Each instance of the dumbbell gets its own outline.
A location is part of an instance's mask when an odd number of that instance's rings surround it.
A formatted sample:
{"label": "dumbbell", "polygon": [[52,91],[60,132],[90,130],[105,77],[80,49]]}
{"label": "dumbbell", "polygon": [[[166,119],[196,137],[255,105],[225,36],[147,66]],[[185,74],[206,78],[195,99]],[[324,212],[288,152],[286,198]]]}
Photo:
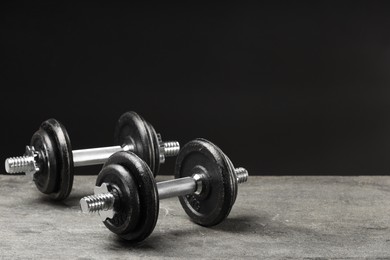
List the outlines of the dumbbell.
{"label": "dumbbell", "polygon": [[178,154],[175,169],[175,179],[156,183],[148,165],[132,152],[119,152],[112,155],[104,165],[97,178],[94,195],[85,197],[80,200],[82,212],[87,213],[98,212],[103,222],[108,229],[122,238],[132,242],[140,242],[149,236],[155,227],[159,211],[159,199],[163,199],[178,196],[181,204],[185,211],[193,222],[206,227],[215,225],[223,221],[229,214],[236,199],[237,193],[237,183],[247,182],[248,172],[243,168],[235,169],[229,158],[214,144],[204,139],[195,139],[184,146]]}
{"label": "dumbbell", "polygon": [[166,156],[176,156],[180,150],[180,146],[178,142],[162,142],[160,134],[157,134],[151,124],[146,121],[135,112],[126,112],[119,119],[115,131],[115,142],[120,145],[107,147],[77,150],[72,151],[71,144],[68,134],[65,128],[61,123],[54,119],[50,119],[43,122],[38,130],[33,135],[29,146],[27,146],[24,156],[9,158],[5,160],[5,168],[7,173],[24,173],[33,177],[35,183],[38,189],[45,194],[50,195],[53,199],[60,200],[65,199],[70,194],[73,183],[73,167],[102,164],[114,153],[120,151],[132,151],[148,164],[154,174],[158,173],[160,164],[164,162]]}

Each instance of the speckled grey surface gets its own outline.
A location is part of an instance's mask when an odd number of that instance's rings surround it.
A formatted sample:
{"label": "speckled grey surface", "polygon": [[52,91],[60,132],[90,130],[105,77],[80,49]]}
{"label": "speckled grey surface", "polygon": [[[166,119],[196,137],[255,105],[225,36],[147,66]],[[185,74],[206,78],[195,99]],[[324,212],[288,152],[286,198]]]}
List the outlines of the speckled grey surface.
{"label": "speckled grey surface", "polygon": [[83,215],[80,211],[78,203],[81,196],[92,193],[95,176],[80,176],[75,178],[74,190],[70,198],[62,203],[54,202],[40,194],[32,183],[26,177],[1,175],[0,180],[0,253],[2,258],[36,258],[55,259],[84,258],[88,259],[149,257],[154,258],[168,257],[181,258],[239,258],[243,257],[262,258],[360,258],[365,257],[390,259],[390,176],[337,177],[333,176],[263,177],[250,177],[249,182],[240,186],[237,201],[228,219],[223,223],[212,228],[206,228],[195,225],[186,216],[176,198],[160,201],[160,214],[155,231],[148,239],[137,245],[130,245],[123,242],[105,228],[98,216]]}

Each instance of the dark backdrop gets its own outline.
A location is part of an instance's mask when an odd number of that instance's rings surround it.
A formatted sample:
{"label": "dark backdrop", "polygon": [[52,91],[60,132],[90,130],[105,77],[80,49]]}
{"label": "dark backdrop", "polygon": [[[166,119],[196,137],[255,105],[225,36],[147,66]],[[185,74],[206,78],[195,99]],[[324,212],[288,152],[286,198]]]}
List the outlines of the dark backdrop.
{"label": "dark backdrop", "polygon": [[[67,127],[74,149],[111,145],[116,120],[125,111],[134,110],[146,118],[167,139],[176,139],[183,143],[197,137],[204,137],[216,143],[228,154],[235,164],[247,167],[251,174],[388,174],[390,167],[390,121],[390,7],[380,2],[312,2],[295,3],[215,4],[205,6],[185,4],[175,5],[149,4],[37,4],[3,3],[0,9],[1,48],[0,52],[1,118],[1,162],[8,156],[22,153],[31,136],[43,120],[53,117],[59,120]],[[173,160],[162,168],[163,173],[173,172]],[[85,173],[97,172],[96,167],[77,171]]]}

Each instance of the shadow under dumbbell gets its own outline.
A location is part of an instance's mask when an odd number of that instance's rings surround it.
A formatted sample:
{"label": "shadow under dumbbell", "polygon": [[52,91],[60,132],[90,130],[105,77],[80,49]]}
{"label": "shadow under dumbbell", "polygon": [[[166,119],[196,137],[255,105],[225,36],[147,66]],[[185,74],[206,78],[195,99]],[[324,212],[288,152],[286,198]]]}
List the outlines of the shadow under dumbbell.
{"label": "shadow under dumbbell", "polygon": [[168,253],[167,249],[177,246],[177,241],[182,240],[194,240],[194,237],[199,236],[199,231],[193,230],[184,229],[180,230],[178,225],[177,230],[172,230],[160,232],[155,232],[150,236],[146,239],[140,242],[136,243],[132,241],[127,241],[117,236],[110,235],[107,239],[109,242],[105,249],[113,251],[135,251],[139,250],[143,252],[147,252],[151,253],[154,252],[159,254],[163,252]]}
{"label": "shadow under dumbbell", "polygon": [[230,217],[229,217],[219,224],[215,226],[210,227],[210,229],[215,230],[234,233],[239,234],[253,233],[254,227],[254,223],[256,223],[262,218],[261,216],[247,215],[242,215],[244,216]]}
{"label": "shadow under dumbbell", "polygon": [[113,243],[106,249],[111,250],[116,250],[114,251],[121,250],[127,251],[130,249],[140,249],[148,251],[159,251],[162,249],[166,248],[167,246],[170,242],[165,240],[168,239],[158,235],[154,236],[154,235],[147,239],[142,241],[138,243],[130,242],[120,238],[117,236],[110,236],[110,241],[111,239]]}
{"label": "shadow under dumbbell", "polygon": [[138,250],[156,252],[166,252],[167,248],[171,248],[177,245],[177,240],[188,240],[190,244],[193,243],[195,247],[202,240],[201,237],[206,238],[215,236],[215,232],[218,231],[227,232],[233,234],[243,234],[253,233],[255,228],[253,223],[259,222],[259,217],[248,215],[233,218],[229,218],[225,220],[219,225],[211,227],[204,227],[194,224],[195,226],[184,225],[184,230],[182,225],[177,225],[175,229],[170,228],[166,230],[160,228],[160,231],[156,231],[148,238],[138,243],[130,242],[113,235],[107,239],[112,242],[107,246],[106,250],[116,250],[114,251],[122,250],[126,251],[131,250]]}

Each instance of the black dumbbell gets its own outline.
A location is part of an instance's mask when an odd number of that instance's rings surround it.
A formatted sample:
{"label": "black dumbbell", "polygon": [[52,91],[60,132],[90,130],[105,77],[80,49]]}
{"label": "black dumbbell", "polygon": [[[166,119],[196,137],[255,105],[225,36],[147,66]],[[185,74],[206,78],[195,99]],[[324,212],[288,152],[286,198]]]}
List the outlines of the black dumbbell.
{"label": "black dumbbell", "polygon": [[80,200],[82,211],[86,213],[93,212],[98,212],[107,228],[114,233],[129,241],[136,242],[142,241],[152,233],[157,221],[159,209],[159,199],[179,196],[181,204],[187,214],[194,222],[203,226],[213,226],[224,220],[229,214],[237,196],[237,184],[247,181],[248,173],[244,168],[235,169],[229,158],[214,144],[204,139],[196,139],[186,144],[181,150],[177,158],[175,170],[175,179],[167,181],[156,183],[147,164],[136,155],[130,152],[118,152],[111,156],[103,167],[96,180],[95,195],[85,197]]}
{"label": "black dumbbell", "polygon": [[154,174],[158,174],[160,163],[164,162],[166,156],[174,156],[178,154],[180,147],[178,142],[162,142],[160,136],[151,125],[135,112],[126,112],[119,119],[115,131],[115,141],[117,146],[77,150],[72,151],[71,144],[68,134],[65,128],[61,123],[54,119],[50,119],[42,123],[39,129],[34,134],[24,156],[9,158],[5,161],[6,173],[25,173],[32,176],[36,185],[39,190],[57,200],[65,199],[70,194],[73,183],[73,167],[102,164],[114,153],[120,151],[132,151],[145,161],[152,170]]}

